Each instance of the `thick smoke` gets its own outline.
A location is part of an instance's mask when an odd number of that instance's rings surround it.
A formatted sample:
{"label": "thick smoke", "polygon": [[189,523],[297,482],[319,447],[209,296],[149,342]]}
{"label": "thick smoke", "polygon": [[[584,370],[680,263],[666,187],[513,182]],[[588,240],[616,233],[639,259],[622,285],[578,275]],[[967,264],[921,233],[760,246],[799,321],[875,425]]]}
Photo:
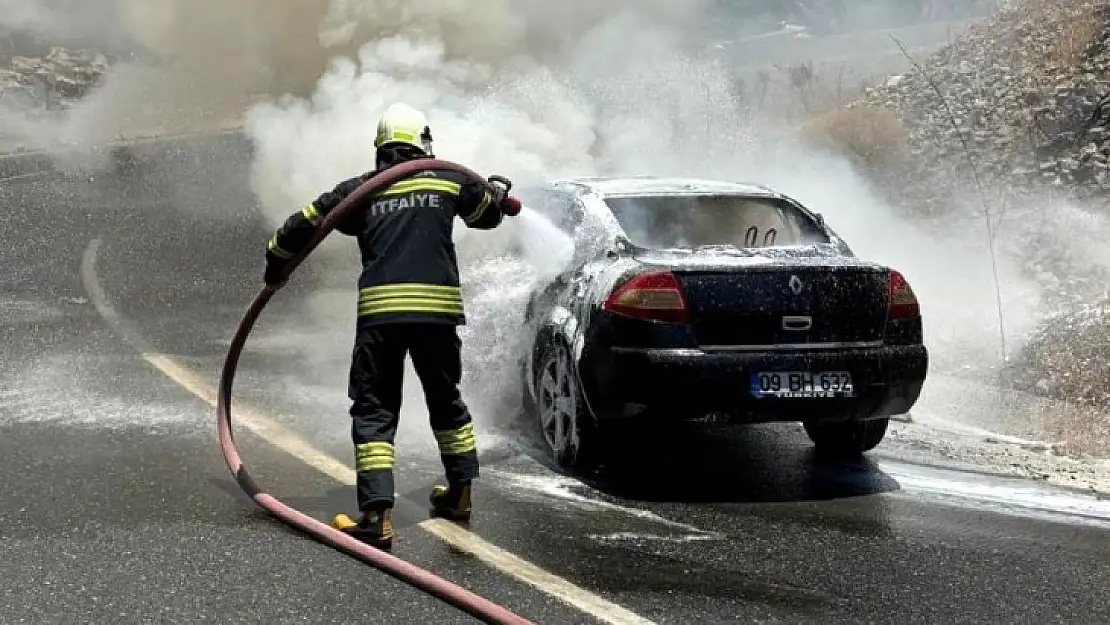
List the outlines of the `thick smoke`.
{"label": "thick smoke", "polygon": [[[584,1],[558,4],[517,2],[511,12],[501,2],[469,3],[467,15],[480,13],[484,19],[467,21],[452,3],[417,10],[404,3],[368,3],[360,14],[355,3],[334,3],[324,30],[349,46],[372,20],[374,31],[354,56],[335,58],[309,98],[287,98],[251,109],[247,127],[259,150],[252,173],[256,192],[274,224],[336,181],[371,167],[375,115],[390,103],[401,99],[425,110],[432,120],[438,154],[486,173],[502,173],[521,183],[559,177],[618,174],[656,174],[756,181],[774,185],[821,211],[861,255],[894,264],[910,277],[924,303],[932,348],[953,349],[963,358],[997,359],[997,325],[990,264],[981,227],[974,219],[954,232],[908,223],[878,199],[845,161],[803,149],[791,130],[744,108],[726,66],[705,54],[709,20],[703,6],[666,2],[606,3],[604,10]],[[535,249],[549,249],[553,237],[534,222],[517,220],[498,233],[457,232],[471,320],[463,331],[468,365],[463,387],[478,416],[488,425],[499,423],[519,398],[516,342],[524,301],[538,270],[548,272],[559,263],[539,263]],[[313,319],[333,317],[341,324],[353,323],[352,271],[342,270],[342,278],[307,304]],[[344,376],[350,336],[344,332],[327,342],[318,337],[305,343],[304,354],[315,371]],[[1019,313],[1037,293],[1016,265],[1003,266],[1009,324],[1026,328],[1033,317]],[[406,393],[407,416],[422,410],[422,398],[413,382]],[[335,247],[329,260],[354,261],[353,246]],[[525,263],[510,254],[516,239],[533,252]]]}
{"label": "thick smoke", "polygon": [[[486,2],[482,21],[464,17],[479,8],[468,3],[466,12],[456,13],[451,5],[373,21],[381,36],[369,40],[354,58],[336,58],[310,98],[282,100],[254,108],[248,116],[248,131],[258,146],[252,181],[263,206],[275,223],[338,180],[372,167],[376,115],[392,101],[403,100],[425,110],[432,120],[438,155],[481,171],[508,175],[519,185],[554,177],[592,174],[618,169],[639,170],[650,164],[661,173],[671,168],[659,158],[641,159],[642,145],[657,145],[671,152],[667,160],[677,168],[685,155],[702,160],[707,147],[723,154],[728,144],[746,140],[735,109],[712,102],[728,102],[728,85],[721,75],[687,92],[673,87],[679,80],[696,78],[694,62],[677,58],[684,41],[696,41],[696,25],[688,12],[675,12],[670,2],[610,4],[603,13],[591,5],[551,7],[546,3],[518,3],[510,13],[502,3]],[[500,421],[518,397],[514,346],[524,301],[536,272],[549,273],[559,265],[549,255],[565,256],[567,243],[538,220],[511,220],[500,233],[456,232],[468,296],[469,323],[463,330],[468,367],[464,387],[477,415],[488,423]],[[353,323],[353,294],[347,269],[331,291],[317,293],[307,305],[313,318],[335,318],[327,327]],[[326,342],[335,349],[323,348],[317,336],[303,352],[315,371],[336,377],[344,376],[350,336],[345,333]],[[422,412],[422,398],[414,381],[406,391],[407,415]],[[353,246],[332,242],[330,260],[353,261]],[[522,237],[526,254],[524,263],[508,254]],[[636,114],[636,103],[654,100],[651,107]],[[696,126],[685,122],[683,114],[699,118]],[[383,29],[392,20],[399,24],[393,33]],[[361,23],[354,21],[345,31],[358,32]],[[420,427],[421,418],[406,418]]]}
{"label": "thick smoke", "polygon": [[235,125],[255,98],[272,93],[307,93],[335,55],[358,50],[340,45],[324,46],[318,43],[319,26],[329,10],[328,0],[300,0],[296,2],[267,2],[263,0],[34,0],[28,1],[2,0],[0,7],[0,31],[29,32],[48,42],[109,51],[119,58],[104,83],[79,106],[63,115],[6,111],[0,121],[3,134],[29,149],[81,148],[135,136],[181,132]]}

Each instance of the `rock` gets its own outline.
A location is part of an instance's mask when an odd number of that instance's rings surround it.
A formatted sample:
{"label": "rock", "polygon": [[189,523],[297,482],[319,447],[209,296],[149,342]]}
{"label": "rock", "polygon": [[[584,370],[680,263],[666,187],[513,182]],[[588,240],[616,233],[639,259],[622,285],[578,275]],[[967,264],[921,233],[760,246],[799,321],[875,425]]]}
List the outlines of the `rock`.
{"label": "rock", "polygon": [[102,81],[110,66],[110,59],[104,54],[96,51],[53,46],[48,47],[46,53],[39,57],[18,53],[29,47],[12,45],[10,37],[7,45],[0,45],[0,48],[17,52],[5,58],[0,55],[0,60],[6,61],[7,68],[0,67],[0,105],[19,108],[63,108],[84,97]]}

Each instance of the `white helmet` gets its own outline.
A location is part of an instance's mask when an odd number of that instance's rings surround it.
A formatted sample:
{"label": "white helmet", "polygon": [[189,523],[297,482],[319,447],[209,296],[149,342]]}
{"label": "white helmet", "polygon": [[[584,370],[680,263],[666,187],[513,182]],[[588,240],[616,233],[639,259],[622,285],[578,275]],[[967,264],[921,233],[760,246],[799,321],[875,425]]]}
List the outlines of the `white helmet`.
{"label": "white helmet", "polygon": [[429,156],[433,156],[432,145],[432,137],[426,116],[422,112],[403,102],[397,102],[388,107],[379,119],[374,144],[375,148],[381,148],[390,145],[403,144],[416,147]]}

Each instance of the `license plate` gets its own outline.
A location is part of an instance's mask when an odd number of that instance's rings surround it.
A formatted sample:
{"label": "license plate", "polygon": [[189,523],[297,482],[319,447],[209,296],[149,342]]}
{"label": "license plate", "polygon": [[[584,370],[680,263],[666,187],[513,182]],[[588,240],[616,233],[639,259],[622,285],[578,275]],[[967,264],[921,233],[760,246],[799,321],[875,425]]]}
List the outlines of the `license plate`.
{"label": "license plate", "polygon": [[780,371],[778,372],[761,372],[753,373],[751,379],[751,394],[756,397],[811,398],[854,397],[854,388],[850,373],[846,372],[822,372]]}

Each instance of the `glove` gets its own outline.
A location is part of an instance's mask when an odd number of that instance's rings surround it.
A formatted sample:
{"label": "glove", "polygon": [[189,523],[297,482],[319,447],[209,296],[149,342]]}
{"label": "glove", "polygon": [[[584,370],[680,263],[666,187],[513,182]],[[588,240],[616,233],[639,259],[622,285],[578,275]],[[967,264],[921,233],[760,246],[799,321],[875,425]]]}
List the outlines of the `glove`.
{"label": "glove", "polygon": [[521,211],[521,204],[519,200],[507,194],[513,185],[506,177],[494,175],[489,177],[488,181],[492,192],[492,201],[504,215],[515,216]]}
{"label": "glove", "polygon": [[496,184],[491,178],[489,186],[490,188],[493,205],[500,208],[507,196],[508,192],[507,188],[499,184]]}
{"label": "glove", "polygon": [[268,257],[266,263],[264,274],[264,281],[266,285],[274,289],[282,288],[288,278],[281,276],[286,267],[285,261]]}

